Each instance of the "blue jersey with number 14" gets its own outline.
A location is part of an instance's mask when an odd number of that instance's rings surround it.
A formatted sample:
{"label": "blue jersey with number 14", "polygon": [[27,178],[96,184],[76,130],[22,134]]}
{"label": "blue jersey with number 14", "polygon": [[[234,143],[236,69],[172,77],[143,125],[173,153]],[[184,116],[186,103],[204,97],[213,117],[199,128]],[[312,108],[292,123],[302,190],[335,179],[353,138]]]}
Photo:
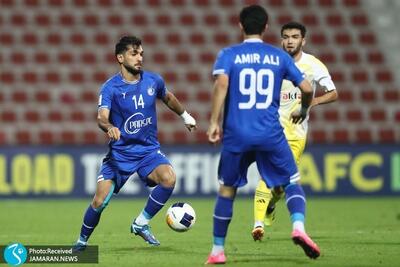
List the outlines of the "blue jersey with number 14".
{"label": "blue jersey with number 14", "polygon": [[115,159],[123,160],[129,158],[142,157],[154,150],[159,149],[160,145],[157,138],[156,98],[162,99],[165,95],[167,90],[163,80],[160,75],[147,71],[143,71],[139,80],[134,82],[125,81],[120,73],[116,74],[103,84],[101,90],[98,104],[99,108],[105,108],[110,110],[110,122],[121,131],[121,139],[117,141],[111,141],[109,144],[111,152]]}
{"label": "blue jersey with number 14", "polygon": [[245,42],[225,48],[221,50],[214,65],[213,75],[225,74],[229,76],[229,86],[225,104],[223,127],[223,141],[224,149],[234,152],[241,152],[251,150],[269,150],[271,146],[277,143],[284,137],[283,130],[280,124],[278,111],[280,102],[280,93],[282,81],[284,79],[292,81],[295,86],[299,85],[304,79],[302,74],[295,65],[293,59],[283,50],[267,44],[258,39],[248,39]]}

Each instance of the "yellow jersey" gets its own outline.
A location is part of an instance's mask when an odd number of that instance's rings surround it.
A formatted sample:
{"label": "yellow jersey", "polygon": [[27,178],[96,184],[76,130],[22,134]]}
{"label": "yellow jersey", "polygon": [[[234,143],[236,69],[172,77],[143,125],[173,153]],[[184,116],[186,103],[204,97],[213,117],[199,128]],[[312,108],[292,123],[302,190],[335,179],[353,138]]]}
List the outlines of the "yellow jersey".
{"label": "yellow jersey", "polygon": [[[279,114],[280,116],[280,122],[284,129],[284,132],[287,140],[293,140],[306,139],[308,124],[308,117],[300,124],[293,124],[290,118],[291,113],[301,108],[301,90],[293,85],[289,80],[283,80],[281,91]],[[328,70],[322,62],[313,55],[302,52],[301,58],[295,63],[296,65],[306,78],[311,84],[313,89],[313,95],[318,85],[326,90],[326,92],[331,91],[336,89]]]}

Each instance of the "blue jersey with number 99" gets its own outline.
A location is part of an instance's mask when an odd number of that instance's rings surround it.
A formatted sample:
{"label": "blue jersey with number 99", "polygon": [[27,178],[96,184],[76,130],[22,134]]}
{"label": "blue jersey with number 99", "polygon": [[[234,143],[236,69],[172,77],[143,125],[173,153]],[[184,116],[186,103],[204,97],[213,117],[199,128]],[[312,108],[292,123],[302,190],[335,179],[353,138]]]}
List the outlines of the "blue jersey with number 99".
{"label": "blue jersey with number 99", "polygon": [[247,39],[242,43],[225,48],[220,51],[214,66],[213,75],[225,74],[229,76],[229,84],[228,91],[225,103],[223,127],[223,141],[224,149],[234,152],[241,152],[251,150],[269,150],[271,146],[281,141],[284,136],[283,130],[280,124],[278,111],[280,102],[280,92],[283,79],[290,80],[297,86],[304,80],[303,76],[299,69],[295,66],[293,59],[284,51],[271,45],[264,43],[259,39]]}

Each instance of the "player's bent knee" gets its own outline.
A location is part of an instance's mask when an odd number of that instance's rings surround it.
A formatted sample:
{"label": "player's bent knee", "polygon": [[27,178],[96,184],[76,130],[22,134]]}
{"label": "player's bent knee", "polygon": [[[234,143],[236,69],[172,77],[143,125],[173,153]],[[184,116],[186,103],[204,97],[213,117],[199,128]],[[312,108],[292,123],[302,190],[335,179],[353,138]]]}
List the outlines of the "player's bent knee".
{"label": "player's bent knee", "polygon": [[92,201],[92,207],[97,210],[98,209],[103,205],[104,198],[96,196],[95,196],[93,200]]}
{"label": "player's bent knee", "polygon": [[175,186],[176,178],[176,176],[174,172],[169,172],[162,176],[160,183],[162,186],[170,188]]}
{"label": "player's bent knee", "polygon": [[108,194],[105,196],[101,196],[95,195],[95,196],[92,202],[92,206],[97,212],[101,212],[106,208],[109,203],[111,199],[112,193],[113,195],[115,185],[113,183],[110,188]]}
{"label": "player's bent knee", "polygon": [[92,207],[98,212],[102,212],[107,206],[109,204],[110,198],[106,198],[104,199],[95,197],[93,201],[92,202]]}
{"label": "player's bent knee", "polygon": [[223,197],[232,199],[235,198],[236,193],[237,189],[237,188],[229,186],[221,185],[220,186],[219,191],[219,195]]}

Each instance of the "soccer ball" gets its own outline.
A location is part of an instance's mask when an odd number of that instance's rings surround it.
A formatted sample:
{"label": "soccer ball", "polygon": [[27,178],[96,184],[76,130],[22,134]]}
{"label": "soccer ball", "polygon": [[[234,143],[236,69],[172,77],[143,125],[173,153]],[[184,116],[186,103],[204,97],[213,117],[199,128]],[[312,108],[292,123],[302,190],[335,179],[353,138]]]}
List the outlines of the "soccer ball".
{"label": "soccer ball", "polygon": [[167,211],[166,217],[166,221],[169,227],[173,230],[179,232],[184,232],[190,229],[194,224],[196,220],[196,215],[194,210],[189,204],[181,202],[180,202],[173,204]]}

